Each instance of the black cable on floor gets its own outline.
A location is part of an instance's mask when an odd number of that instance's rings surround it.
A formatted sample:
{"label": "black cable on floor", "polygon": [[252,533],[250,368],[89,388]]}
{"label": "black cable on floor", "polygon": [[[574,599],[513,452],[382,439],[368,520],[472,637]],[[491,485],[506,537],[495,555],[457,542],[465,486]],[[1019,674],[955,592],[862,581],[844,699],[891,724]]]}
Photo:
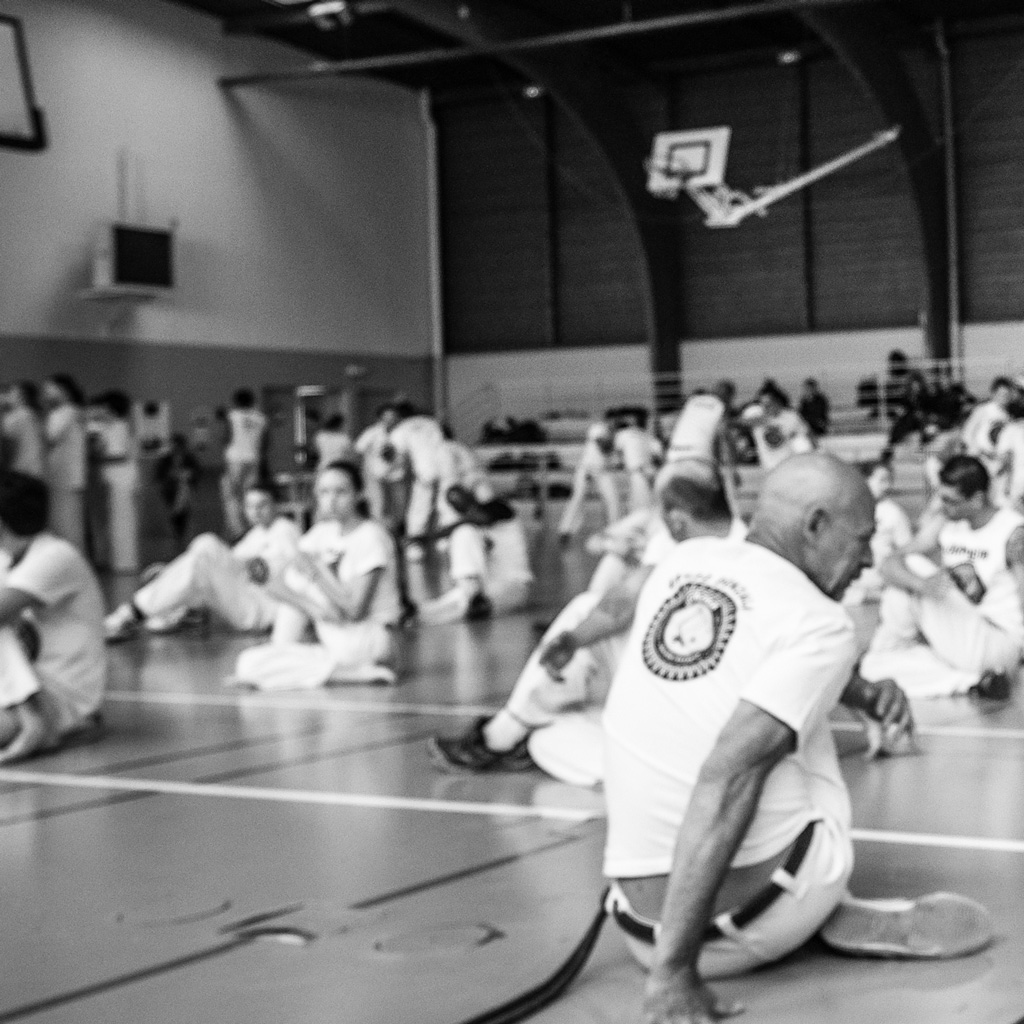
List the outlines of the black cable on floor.
{"label": "black cable on floor", "polygon": [[563,964],[547,979],[533,988],[505,1003],[467,1020],[461,1024],[516,1024],[539,1012],[557,1000],[584,968],[595,946],[607,915],[605,904],[608,893],[602,895],[600,909],[580,941]]}

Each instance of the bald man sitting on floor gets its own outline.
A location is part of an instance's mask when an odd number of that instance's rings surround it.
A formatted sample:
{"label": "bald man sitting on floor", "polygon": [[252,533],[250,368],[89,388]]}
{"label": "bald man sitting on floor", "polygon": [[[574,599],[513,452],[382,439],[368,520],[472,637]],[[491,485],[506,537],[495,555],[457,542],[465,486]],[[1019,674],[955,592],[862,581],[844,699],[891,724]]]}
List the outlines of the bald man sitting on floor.
{"label": "bald man sitting on floor", "polygon": [[849,953],[913,957],[948,956],[973,951],[991,942],[991,924],[983,907],[951,894],[901,901],[853,901],[845,888],[853,866],[850,799],[839,766],[827,716],[840,701],[899,731],[911,729],[909,702],[892,680],[868,683],[855,672],[857,649],[852,622],[837,600],[854,577],[870,563],[875,503],[857,470],[827,455],[794,455],[767,477],[745,543],[707,537],[683,542],[654,570],[642,593],[630,635],[604,711],[608,834],[603,868],[612,884],[607,904],[637,959],[650,968],[642,1017],[644,1024],[698,1024],[738,1012],[718,999],[705,980],[749,971],[785,956],[820,931],[826,942]]}

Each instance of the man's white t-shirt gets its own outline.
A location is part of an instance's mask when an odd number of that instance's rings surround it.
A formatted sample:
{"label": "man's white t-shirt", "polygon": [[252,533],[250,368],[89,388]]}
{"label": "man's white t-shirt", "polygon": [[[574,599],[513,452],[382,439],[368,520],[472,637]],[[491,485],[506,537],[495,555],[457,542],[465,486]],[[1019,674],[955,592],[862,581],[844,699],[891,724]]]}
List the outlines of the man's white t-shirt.
{"label": "man's white t-shirt", "polygon": [[624,469],[628,472],[653,472],[657,461],[662,453],[662,446],[650,433],[636,426],[628,426],[619,429],[615,434],[613,441],[615,450],[619,453]]}
{"label": "man's white t-shirt", "polygon": [[32,610],[40,635],[40,651],[33,667],[43,690],[52,697],[58,716],[57,728],[63,732],[73,728],[99,707],[106,682],[107,656],[104,635],[104,600],[98,583],[89,565],[73,545],[49,533],[43,533],[35,537],[21,559],[5,571],[0,569],[0,584],[30,595],[40,603]]}
{"label": "man's white t-shirt", "polygon": [[51,487],[58,490],[83,490],[86,484],[86,431],[81,410],[73,404],[64,404],[51,410],[46,419],[45,430],[46,439],[49,447],[46,460],[47,479]]}
{"label": "man's white t-shirt", "polygon": [[127,421],[116,418],[102,424],[99,434],[103,455],[108,459],[117,461],[104,462],[102,469],[103,475],[107,482],[114,486],[131,487],[138,483],[138,469],[137,448],[133,433]]}
{"label": "man's white t-shirt", "polygon": [[700,538],[682,542],[655,569],[640,595],[633,626],[604,711],[608,832],[604,869],[609,878],[668,874],[679,829],[700,769],[741,698],[793,728],[798,744],[768,775],[754,818],[733,862],[736,867],[761,862],[786,848],[810,821],[825,817],[848,829],[850,822],[849,796],[840,772],[828,718],[850,677],[857,653],[853,624],[846,612],[790,563],[760,545],[719,538]]}
{"label": "man's white t-shirt", "polygon": [[948,521],[941,527],[938,539],[942,563],[961,589],[986,619],[1019,641],[1024,643],[1024,611],[1014,577],[1007,563],[1007,544],[1012,534],[1024,524],[1024,516],[1010,508],[1000,508],[984,526],[973,530],[967,521]]}
{"label": "man's white t-shirt", "polygon": [[913,538],[913,529],[909,516],[897,502],[887,497],[877,500],[875,507],[875,532],[871,540],[871,546],[873,565],[877,567],[886,558],[909,544]]}
{"label": "man's white t-shirt", "polygon": [[3,435],[8,447],[9,468],[13,470],[40,478],[45,474],[45,448],[41,423],[35,413],[30,409],[22,406],[9,411],[3,418],[2,425]]}
{"label": "man's white t-shirt", "polygon": [[[669,557],[674,550],[678,542],[673,539],[663,519],[659,513],[652,525],[651,532],[640,559],[641,565],[655,567]],[[747,526],[741,518],[733,518],[729,532],[724,539],[732,541],[741,541],[746,538]]]}
{"label": "man's white t-shirt", "polygon": [[263,413],[255,409],[236,409],[230,409],[227,415],[230,428],[230,441],[224,453],[225,460],[237,463],[259,463],[263,438],[267,428],[267,419]]}
{"label": "man's white t-shirt", "polygon": [[408,417],[397,424],[390,432],[390,441],[408,460],[414,475],[419,480],[430,483],[437,481],[443,476],[445,440],[440,424],[433,418],[422,414]]}
{"label": "man's white t-shirt", "polygon": [[256,557],[263,559],[272,573],[280,572],[291,560],[299,547],[301,532],[293,520],[285,516],[279,516],[269,526],[255,525],[232,547],[233,556],[244,563]]}
{"label": "man's white t-shirt", "polygon": [[313,441],[318,457],[318,466],[322,467],[336,461],[347,461],[353,458],[355,451],[351,437],[345,431],[337,430],[318,430],[314,436]]}
{"label": "man's white t-shirt", "polygon": [[[398,586],[396,554],[393,538],[377,521],[366,519],[346,534],[335,520],[316,523],[303,536],[299,542],[300,549],[316,558],[335,573],[341,584],[349,585],[376,569],[383,570],[364,620],[388,626],[396,623],[402,613]],[[296,583],[286,575],[286,582]]]}

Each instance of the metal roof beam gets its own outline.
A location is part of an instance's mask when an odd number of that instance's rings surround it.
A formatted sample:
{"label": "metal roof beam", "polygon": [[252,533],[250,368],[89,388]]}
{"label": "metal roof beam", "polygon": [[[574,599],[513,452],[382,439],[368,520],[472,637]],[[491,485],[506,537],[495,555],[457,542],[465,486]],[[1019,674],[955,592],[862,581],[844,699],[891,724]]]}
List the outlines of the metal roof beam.
{"label": "metal roof beam", "polygon": [[[501,58],[543,50],[588,45],[679,29],[696,28],[752,18],[769,17],[813,10],[824,10],[880,3],[884,0],[763,0],[709,10],[691,11],[662,17],[619,22],[607,25],[495,40],[473,38],[468,33],[460,37],[465,45],[451,48],[440,48],[340,61],[319,61],[306,68],[283,72],[225,77],[220,80],[221,85],[228,88],[347,74],[366,74],[485,57]],[[413,13],[408,3],[395,2],[392,7],[436,31],[449,31],[438,27],[452,20],[439,9],[436,13],[426,8]],[[467,3],[457,10],[467,12],[463,22],[472,22],[476,13]],[[480,8],[489,15],[491,4]]]}

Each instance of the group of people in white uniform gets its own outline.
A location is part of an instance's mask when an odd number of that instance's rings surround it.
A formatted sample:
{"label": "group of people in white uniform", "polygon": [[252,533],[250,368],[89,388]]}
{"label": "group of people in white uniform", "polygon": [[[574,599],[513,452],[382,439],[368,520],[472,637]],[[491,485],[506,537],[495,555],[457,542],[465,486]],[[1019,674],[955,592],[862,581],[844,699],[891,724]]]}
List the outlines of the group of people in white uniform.
{"label": "group of people in white uniform", "polygon": [[[590,588],[563,608],[523,668],[504,706],[460,735],[430,739],[431,758],[446,772],[503,772],[539,767],[566,783],[603,785],[609,821],[604,870],[611,883],[607,905],[637,959],[651,970],[645,998],[645,1021],[704,1021],[728,1014],[706,980],[746,972],[782,957],[819,931],[826,943],[847,954],[944,957],[974,952],[992,940],[986,909],[954,893],[880,902],[855,899],[846,890],[853,863],[849,799],[828,725],[828,713],[840,702],[865,719],[872,751],[896,753],[906,749],[914,727],[908,697],[974,691],[986,699],[1009,696],[988,680],[1021,664],[1024,535],[1018,513],[996,511],[989,501],[987,472],[974,456],[955,457],[941,470],[941,516],[913,538],[906,515],[891,499],[892,471],[885,462],[859,469],[798,447],[768,471],[749,528],[733,513],[719,457],[727,406],[717,396],[697,396],[680,416],[655,486],[661,513],[643,522],[633,515],[601,535],[604,553]],[[880,624],[866,652],[860,652],[842,597],[857,580],[861,600],[881,597]],[[913,560],[931,554],[927,572]]]}
{"label": "group of people in white uniform", "polygon": [[[604,870],[611,883],[608,907],[638,959],[652,968],[645,1003],[651,1021],[721,1010],[705,979],[746,971],[784,955],[816,932],[841,951],[947,957],[979,948],[992,938],[983,907],[947,894],[928,901],[856,901],[845,889],[852,867],[849,799],[829,730],[828,714],[839,702],[855,710],[879,732],[882,752],[897,753],[914,728],[908,698],[974,691],[981,698],[1006,699],[1024,651],[1024,515],[993,503],[990,472],[976,454],[955,455],[940,469],[936,511],[912,539],[886,523],[888,467],[874,466],[867,477],[831,456],[794,449],[767,474],[749,528],[737,517],[720,460],[729,407],[715,395],[699,395],[680,414],[652,490],[657,502],[604,531],[596,546],[603,554],[589,588],[561,610],[526,663],[504,707],[459,736],[431,740],[431,757],[447,771],[508,771],[538,765],[567,782],[604,786],[610,820]],[[402,613],[396,536],[364,504],[363,470],[352,462],[332,461],[316,471],[314,523],[307,532],[277,512],[273,487],[244,472],[238,459],[241,514],[249,528],[232,548],[213,536],[200,537],[105,619],[106,636],[123,640],[144,623],[156,631],[176,628],[189,608],[206,607],[235,629],[269,634],[239,655],[232,683],[272,689],[394,681],[395,628]],[[47,531],[49,489],[32,475],[5,469],[0,480],[0,763],[45,750],[93,724],[106,670],[100,590],[76,547]],[[356,440],[367,472],[386,485],[395,462],[404,463],[410,499],[401,514],[412,543],[424,551],[440,538],[448,541],[453,588],[425,608],[424,621],[451,621],[522,607],[532,579],[521,525],[509,505],[475,489],[472,475],[456,480],[437,421],[392,407],[382,412],[376,434]],[[842,597],[857,580],[867,595],[880,597],[878,628],[862,656]],[[771,396],[765,395],[761,417],[772,418]]]}

